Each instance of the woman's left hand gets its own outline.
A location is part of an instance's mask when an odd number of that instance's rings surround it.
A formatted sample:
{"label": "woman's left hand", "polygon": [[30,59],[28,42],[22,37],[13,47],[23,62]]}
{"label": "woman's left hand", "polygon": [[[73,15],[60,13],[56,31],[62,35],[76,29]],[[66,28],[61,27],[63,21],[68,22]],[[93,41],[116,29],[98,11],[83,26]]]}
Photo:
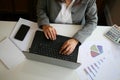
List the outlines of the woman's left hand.
{"label": "woman's left hand", "polygon": [[72,38],[72,39],[67,40],[62,46],[60,52],[59,51],[60,54],[69,55],[73,52],[75,48],[79,41],[75,39]]}

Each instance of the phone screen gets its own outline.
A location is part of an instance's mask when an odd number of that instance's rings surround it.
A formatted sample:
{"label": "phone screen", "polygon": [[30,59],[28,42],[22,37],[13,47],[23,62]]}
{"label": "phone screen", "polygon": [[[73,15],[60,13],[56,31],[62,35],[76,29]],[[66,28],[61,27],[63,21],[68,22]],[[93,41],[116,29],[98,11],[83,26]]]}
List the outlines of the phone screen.
{"label": "phone screen", "polygon": [[19,29],[14,38],[18,40],[23,41],[26,35],[30,28],[29,26],[25,25],[22,24]]}

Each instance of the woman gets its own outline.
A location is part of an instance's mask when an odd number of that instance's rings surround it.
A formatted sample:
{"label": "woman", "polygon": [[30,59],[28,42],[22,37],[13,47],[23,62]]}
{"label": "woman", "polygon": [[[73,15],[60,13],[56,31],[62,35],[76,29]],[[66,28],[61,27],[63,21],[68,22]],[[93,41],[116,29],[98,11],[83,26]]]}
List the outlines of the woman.
{"label": "woman", "polygon": [[84,41],[92,32],[95,28],[97,24],[97,14],[96,1],[94,0],[38,0],[37,11],[38,22],[38,26],[43,29],[45,35],[47,39],[54,40],[56,39],[56,35],[57,33],[55,29],[51,25],[50,27],[50,23],[55,23],[72,24],[78,24],[83,25],[82,29],[77,32],[73,37],[65,42],[61,48],[60,53],[66,55],[70,55],[74,50],[76,46],[80,41],[80,43],[84,42]]}

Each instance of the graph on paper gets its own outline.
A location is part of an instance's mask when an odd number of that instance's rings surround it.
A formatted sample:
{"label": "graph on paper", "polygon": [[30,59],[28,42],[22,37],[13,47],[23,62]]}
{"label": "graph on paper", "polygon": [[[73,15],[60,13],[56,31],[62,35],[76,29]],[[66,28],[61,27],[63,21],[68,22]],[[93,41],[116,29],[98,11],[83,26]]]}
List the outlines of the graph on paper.
{"label": "graph on paper", "polygon": [[95,57],[103,53],[103,46],[99,45],[92,45],[90,48],[91,52],[91,56],[94,57]]}
{"label": "graph on paper", "polygon": [[105,59],[104,57],[103,59],[101,59],[97,61],[90,65],[88,65],[88,66],[84,68],[84,70],[88,77],[88,80],[95,80],[96,75],[99,71],[99,69],[100,69],[102,64],[104,63]]}
{"label": "graph on paper", "polygon": [[[93,63],[94,64],[88,65],[88,66],[84,68],[84,70],[88,77],[88,80],[94,80],[96,76],[96,75],[99,71],[99,69],[100,69],[102,64],[104,63],[105,59],[105,57],[103,57],[101,58]],[[98,56],[104,53],[104,50],[102,45],[92,45],[90,48],[90,55],[91,55],[93,59]]]}

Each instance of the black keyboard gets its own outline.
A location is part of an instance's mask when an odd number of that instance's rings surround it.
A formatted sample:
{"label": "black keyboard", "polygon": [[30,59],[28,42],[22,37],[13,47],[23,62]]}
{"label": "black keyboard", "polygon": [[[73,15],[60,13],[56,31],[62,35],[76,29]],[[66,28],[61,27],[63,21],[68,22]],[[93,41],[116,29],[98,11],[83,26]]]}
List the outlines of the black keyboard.
{"label": "black keyboard", "polygon": [[69,37],[61,36],[62,35],[57,35],[57,39],[53,41],[53,40],[46,39],[46,38],[43,32],[41,31],[36,31],[35,36],[30,49],[30,53],[38,54],[39,55],[48,56],[54,58],[65,60],[75,62],[77,62],[77,58],[78,54],[79,44],[78,44],[72,54],[68,55],[63,55],[59,53],[59,52],[61,48],[61,47],[66,40],[71,39]]}

